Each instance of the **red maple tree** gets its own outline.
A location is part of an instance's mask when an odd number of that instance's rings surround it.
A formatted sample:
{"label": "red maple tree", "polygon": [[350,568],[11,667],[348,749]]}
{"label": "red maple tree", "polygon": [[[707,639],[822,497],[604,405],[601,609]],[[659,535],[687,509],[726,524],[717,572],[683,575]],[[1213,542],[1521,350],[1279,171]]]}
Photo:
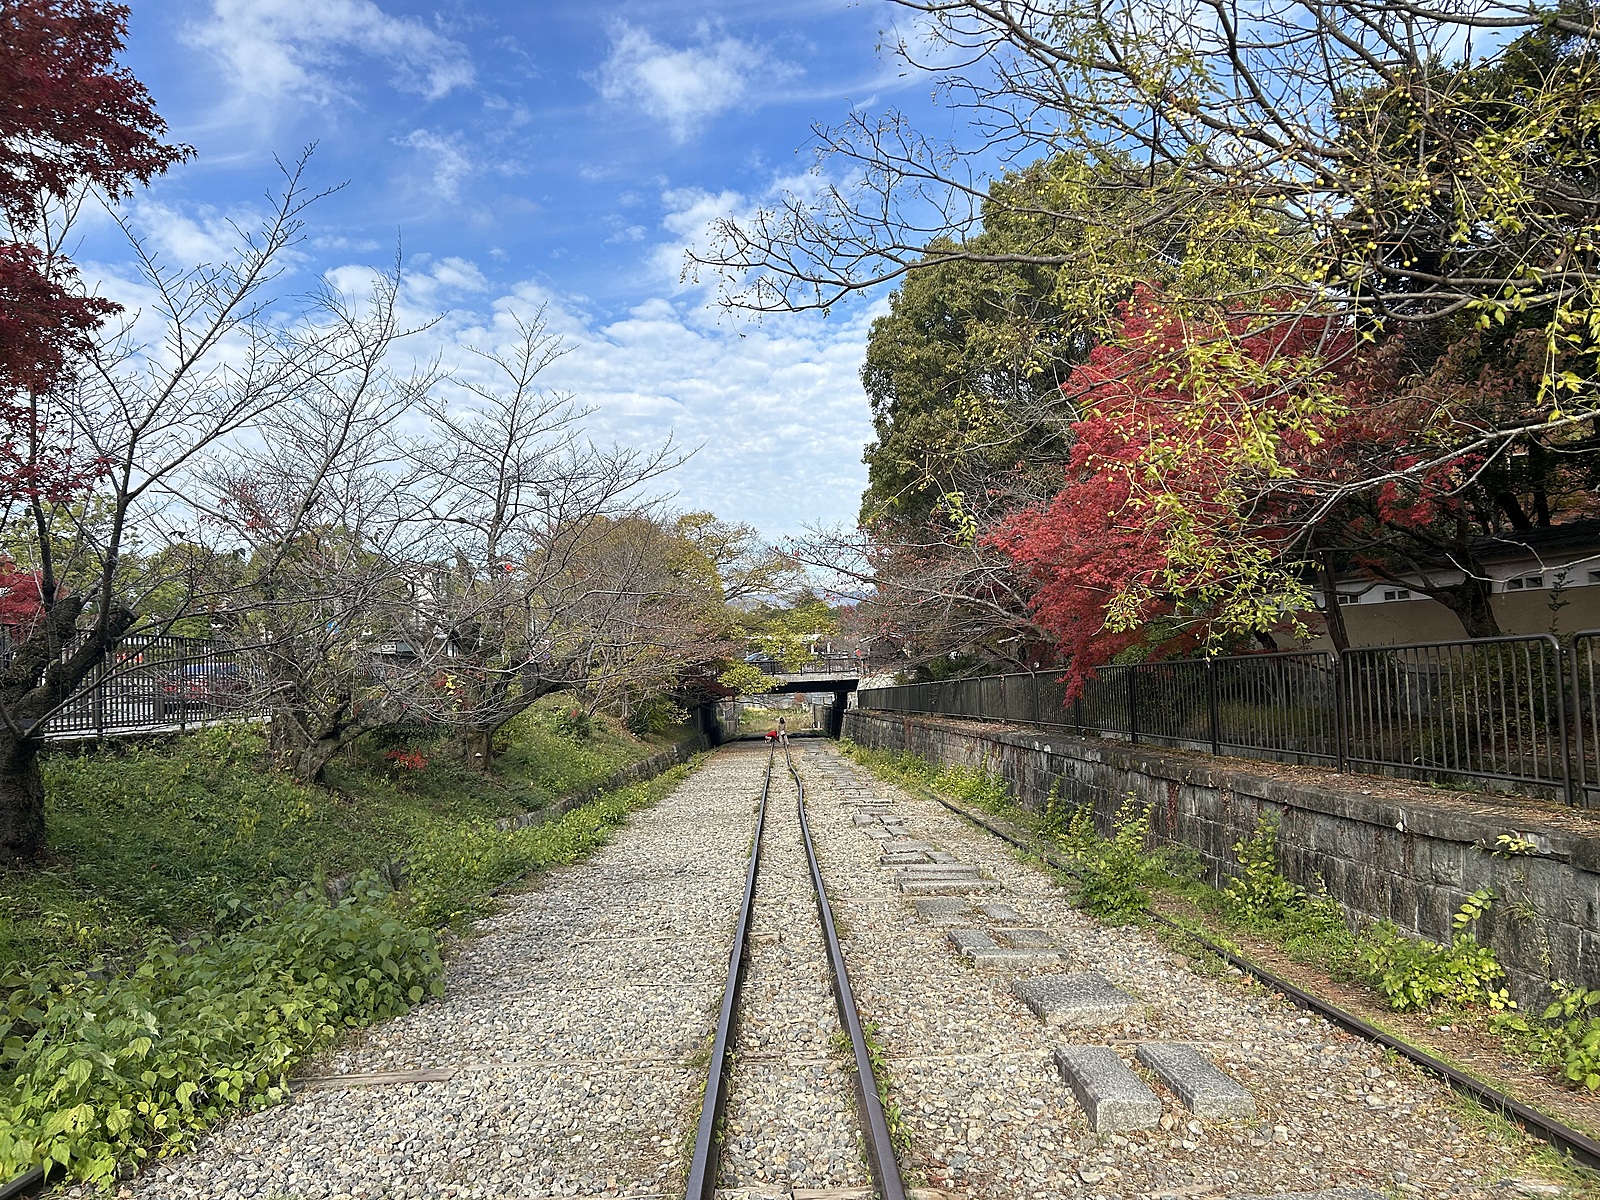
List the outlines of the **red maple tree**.
{"label": "red maple tree", "polygon": [[166,128],[145,88],[114,57],[122,49],[129,9],[92,0],[13,0],[0,6],[0,213],[5,223],[0,235],[0,491],[14,497],[55,499],[82,487],[94,465],[78,461],[42,414],[39,401],[69,380],[71,361],[95,329],[119,308],[107,299],[84,294],[74,266],[46,234],[52,207],[74,203],[87,188],[112,201],[191,154],[187,147],[164,144],[160,139]]}
{"label": "red maple tree", "polygon": [[31,508],[38,571],[4,568],[11,581],[4,605],[16,618],[16,635],[0,675],[0,700],[7,717],[0,739],[0,864],[35,859],[44,848],[43,787],[37,764],[39,723],[77,688],[114,644],[127,623],[103,601],[96,630],[70,652],[85,598],[63,596],[53,563],[50,508],[92,487],[103,466],[75,451],[62,423],[52,422],[53,406],[66,396],[76,358],[116,305],[84,293],[74,266],[61,250],[61,227],[88,192],[114,202],[192,153],[188,147],[163,143],[165,128],[146,89],[115,57],[123,48],[129,9],[103,0],[7,0],[0,4],[0,502]]}
{"label": "red maple tree", "polygon": [[[1142,642],[1154,658],[1187,652],[1209,633],[1222,595],[1239,581],[1226,579],[1250,544],[1269,549],[1284,533],[1282,501],[1251,485],[1270,481],[1272,473],[1245,443],[1267,435],[1274,460],[1285,465],[1308,451],[1326,432],[1329,410],[1305,401],[1324,382],[1322,364],[1346,354],[1349,342],[1330,319],[1270,313],[1231,316],[1207,325],[1166,307],[1159,292],[1143,288],[1122,307],[1119,336],[1096,349],[1062,390],[1084,415],[1071,430],[1074,443],[1065,485],[1044,506],[1013,513],[985,536],[1028,573],[1036,588],[1031,601],[1036,621],[1058,641],[1070,694],[1075,694],[1097,666]],[[1197,363],[1196,347],[1225,347]]]}

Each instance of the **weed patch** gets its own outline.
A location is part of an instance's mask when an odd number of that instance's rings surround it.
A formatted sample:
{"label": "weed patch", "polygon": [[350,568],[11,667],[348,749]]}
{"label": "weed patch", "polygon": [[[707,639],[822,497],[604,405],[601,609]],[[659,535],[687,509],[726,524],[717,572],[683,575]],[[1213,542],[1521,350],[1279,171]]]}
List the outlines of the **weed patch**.
{"label": "weed patch", "polygon": [[157,938],[131,972],[118,975],[46,965],[0,978],[0,1177],[8,1178],[33,1165],[56,1166],[72,1177],[108,1185],[120,1164],[187,1149],[195,1134],[234,1107],[260,1108],[286,1096],[288,1075],[301,1059],[332,1041],[339,1031],[398,1014],[431,994],[442,994],[443,967],[432,931],[404,918],[390,893],[364,879],[336,906],[308,890],[297,893],[235,931],[184,945]]}
{"label": "weed patch", "polygon": [[[333,789],[305,787],[267,768],[261,733],[248,726],[220,726],[172,743],[49,758],[45,765],[53,859],[44,870],[0,875],[0,1180],[35,1165],[107,1186],[123,1166],[185,1149],[200,1131],[231,1109],[265,1107],[283,1098],[294,1067],[348,1029],[386,1019],[443,990],[438,928],[486,912],[492,892],[533,871],[574,862],[604,843],[628,812],[653,802],[683,778],[689,766],[611,793],[545,824],[500,830],[495,818],[541,806],[550,795],[587,785],[654,750],[596,721],[581,748],[545,712],[524,716],[494,775],[453,764],[438,746],[400,748],[426,762],[397,780],[388,765],[397,746],[376,741],[335,764]],[[371,874],[358,874],[337,903],[328,902],[323,879],[404,855],[410,884],[398,893]]]}
{"label": "weed patch", "polygon": [[1508,1040],[1547,1065],[1554,1067],[1568,1083],[1591,1091],[1600,1090],[1600,992],[1557,982],[1551,986],[1556,998],[1537,1019],[1507,1012],[1498,1013],[1492,1020],[1492,1028]]}
{"label": "weed patch", "polygon": [[1415,1011],[1430,1008],[1440,1003],[1459,1007],[1483,1005],[1497,1011],[1515,1007],[1504,988],[1496,986],[1505,973],[1491,948],[1478,942],[1471,928],[1495,899],[1492,891],[1483,889],[1470,895],[1453,918],[1454,934],[1448,945],[1406,936],[1390,922],[1380,922],[1364,931],[1357,943],[1357,959],[1362,977],[1384,996],[1396,1011]]}

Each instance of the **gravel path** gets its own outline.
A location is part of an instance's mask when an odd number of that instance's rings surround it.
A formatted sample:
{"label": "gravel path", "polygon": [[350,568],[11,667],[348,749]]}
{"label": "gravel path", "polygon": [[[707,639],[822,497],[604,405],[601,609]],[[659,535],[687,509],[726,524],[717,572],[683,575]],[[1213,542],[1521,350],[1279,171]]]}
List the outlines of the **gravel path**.
{"label": "gravel path", "polygon": [[450,958],[446,997],[357,1036],[314,1066],[321,1079],[275,1109],[234,1119],[205,1138],[195,1153],[154,1165],[122,1189],[122,1196],[169,1200],[332,1200],[681,1195],[683,1145],[697,1115],[704,1049],[720,1002],[733,919],[739,900],[766,752],[736,748],[719,753],[655,808],[632,815],[613,843],[586,861],[539,878],[535,890],[514,894]]}
{"label": "gravel path", "polygon": [[852,1078],[830,1046],[839,1024],[810,872],[799,827],[795,788],[780,755],[773,777],[751,924],[751,944],[742,991],[730,1092],[726,1108],[718,1196],[736,1197],[782,1189],[866,1186],[870,1179],[858,1151],[859,1126],[851,1098]]}
{"label": "gravel path", "polygon": [[[1005,845],[935,805],[873,780],[819,740],[794,746],[809,791],[808,813],[864,1020],[875,1021],[913,1148],[901,1165],[909,1183],[970,1200],[1220,1200],[1337,1187],[1368,1187],[1393,1199],[1513,1200],[1520,1149],[1458,1116],[1443,1086],[1236,978],[1206,979],[1141,931],[1107,928],[1075,911],[1045,873],[1016,862]],[[725,748],[656,808],[634,815],[608,848],[512,897],[450,956],[447,997],[361,1034],[326,1056],[288,1104],[220,1126],[193,1154],[149,1167],[119,1193],[140,1200],[380,1200],[576,1196],[678,1197],[702,1088],[704,1052],[719,1004],[767,751],[756,745]],[[866,1196],[848,1077],[831,1045],[837,1021],[790,788],[782,775],[770,808],[722,1166],[727,1197]],[[1159,1129],[1096,1136],[1051,1061],[1057,1045],[1110,1045],[1130,1064],[1139,1042],[1189,1042],[1253,1093],[1259,1116],[1247,1122],[1198,1121],[1162,1087]],[[956,953],[945,930],[952,922],[989,932],[1024,925],[1068,954],[1067,970],[1096,970],[1141,1000],[1143,1010],[1108,1027],[1048,1030],[1013,993],[1012,983],[1039,968],[975,967]],[[922,916],[879,857],[892,849],[926,856],[923,881],[976,868],[997,890],[942,901],[964,912]]]}
{"label": "gravel path", "polygon": [[[1518,1148],[1455,1114],[1455,1098],[1441,1083],[1236,978],[1198,977],[1156,940],[1135,929],[1110,929],[1074,910],[1046,874],[1017,862],[1005,845],[938,806],[876,781],[822,743],[809,742],[799,758],[810,798],[808,812],[830,894],[851,931],[844,948],[863,1017],[878,1022],[891,1073],[890,1097],[902,1107],[913,1139],[906,1175],[973,1200],[1049,1200],[1054,1197],[1226,1197],[1360,1186],[1394,1197],[1514,1197],[1507,1177],[1523,1176]],[[1041,969],[975,968],[955,953],[942,926],[920,916],[878,860],[886,845],[856,821],[863,796],[889,797],[910,841],[941,849],[1003,884],[1001,890],[972,898],[960,924],[995,932],[1007,924],[1039,928],[1070,957],[1061,970],[1096,970],[1144,1002],[1144,1012],[1113,1026],[1078,1030],[1047,1029],[1012,992],[1012,983]],[[1158,1083],[1163,1113],[1159,1129],[1098,1137],[1051,1062],[1057,1045],[1110,1044],[1131,1064],[1138,1042],[1189,1042],[1254,1094],[1259,1117],[1247,1122],[1198,1121]],[[1014,905],[1019,919],[996,921],[970,906],[996,902]]]}

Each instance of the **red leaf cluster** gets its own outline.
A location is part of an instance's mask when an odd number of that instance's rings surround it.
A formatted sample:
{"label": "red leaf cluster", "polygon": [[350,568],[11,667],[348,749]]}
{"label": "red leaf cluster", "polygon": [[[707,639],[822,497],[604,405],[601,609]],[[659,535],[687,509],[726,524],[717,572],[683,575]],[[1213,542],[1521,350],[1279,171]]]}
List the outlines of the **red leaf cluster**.
{"label": "red leaf cluster", "polygon": [[41,611],[41,581],[38,571],[25,571],[9,558],[0,557],[0,626],[19,638],[24,638]]}
{"label": "red leaf cluster", "polygon": [[[1073,428],[1074,444],[1065,485],[1044,507],[1011,514],[987,538],[1028,572],[1037,588],[1031,602],[1037,623],[1059,641],[1070,694],[1076,694],[1096,667],[1150,636],[1149,623],[1174,612],[1172,597],[1207,582],[1171,561],[1167,550],[1180,514],[1155,504],[1157,493],[1175,499],[1198,547],[1222,549],[1236,539],[1272,537],[1270,525],[1240,526],[1238,506],[1218,499],[1237,487],[1239,416],[1247,407],[1257,412],[1287,405],[1290,397],[1268,383],[1243,384],[1231,395],[1197,401],[1185,371],[1183,349],[1198,339],[1229,339],[1246,359],[1262,365],[1284,357],[1303,358],[1327,346],[1333,331],[1325,319],[1288,318],[1264,324],[1241,316],[1204,329],[1164,309],[1160,294],[1144,288],[1123,307],[1120,336],[1096,349],[1063,390],[1085,415]],[[1205,613],[1187,613],[1151,652],[1158,657],[1190,650],[1205,633]],[[1108,607],[1115,597],[1144,594],[1132,629],[1107,630]]]}
{"label": "red leaf cluster", "polygon": [[101,322],[120,309],[107,299],[83,295],[71,262],[33,243],[51,202],[70,203],[87,187],[115,200],[190,155],[190,148],[162,143],[165,127],[143,85],[115,60],[123,45],[129,9],[103,0],[10,0],[0,5],[0,209],[7,233],[0,235],[0,493],[13,497],[58,499],[81,489],[96,475],[98,464],[77,459],[42,419],[36,400],[70,382],[72,360]]}
{"label": "red leaf cluster", "polygon": [[422,771],[428,766],[428,760],[421,752],[399,749],[395,749],[385,753],[384,757],[394,769],[401,771]]}

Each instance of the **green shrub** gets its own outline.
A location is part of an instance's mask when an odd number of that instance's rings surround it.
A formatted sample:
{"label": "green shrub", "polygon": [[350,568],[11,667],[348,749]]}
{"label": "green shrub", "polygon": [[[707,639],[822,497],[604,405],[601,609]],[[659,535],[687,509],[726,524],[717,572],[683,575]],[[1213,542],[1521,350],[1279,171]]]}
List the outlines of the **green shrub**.
{"label": "green shrub", "polygon": [[1240,875],[1229,879],[1223,890],[1226,904],[1235,919],[1246,923],[1281,920],[1305,901],[1305,891],[1280,876],[1277,846],[1277,821],[1264,815],[1258,819],[1256,831],[1249,840],[1235,843],[1233,847],[1241,870]]}
{"label": "green shrub", "polygon": [[1539,1019],[1531,1020],[1512,1013],[1498,1013],[1493,1020],[1493,1027],[1503,1035],[1511,1035],[1537,1058],[1558,1068],[1565,1080],[1591,1091],[1600,1090],[1600,990],[1590,990],[1558,981],[1551,984],[1556,998],[1544,1011]]}
{"label": "green shrub", "polygon": [[1479,943],[1470,928],[1494,901],[1494,892],[1484,888],[1470,895],[1453,918],[1454,934],[1448,945],[1403,935],[1392,922],[1381,922],[1364,932],[1358,942],[1357,959],[1362,975],[1399,1011],[1422,1010],[1439,1003],[1461,1006],[1485,1005],[1497,1011],[1515,1006],[1504,988],[1495,986],[1505,973],[1492,949]]}
{"label": "green shrub", "polygon": [[283,1098],[289,1073],[304,1056],[329,1043],[339,1030],[398,1014],[430,994],[442,994],[442,965],[432,931],[402,918],[387,891],[364,879],[336,906],[310,891],[297,893],[234,932],[181,946],[165,938],[153,943],[135,969],[119,976],[49,965],[0,977],[0,1178],[8,1178],[33,1165],[55,1165],[73,1177],[108,1184],[121,1163],[184,1149],[196,1133],[234,1106],[261,1107]]}
{"label": "green shrub", "polygon": [[1075,813],[1068,832],[1072,856],[1082,865],[1083,877],[1074,898],[1080,907],[1105,920],[1124,920],[1146,912],[1149,906],[1148,882],[1165,874],[1158,857],[1150,855],[1145,848],[1150,829],[1150,805],[1141,803],[1131,792],[1118,811],[1113,836],[1107,840],[1093,837],[1092,821],[1078,813],[1089,813],[1087,804]]}
{"label": "green shrub", "polygon": [[593,726],[591,714],[585,709],[576,705],[569,705],[559,710],[556,720],[556,731],[576,744],[584,743],[592,736]]}

